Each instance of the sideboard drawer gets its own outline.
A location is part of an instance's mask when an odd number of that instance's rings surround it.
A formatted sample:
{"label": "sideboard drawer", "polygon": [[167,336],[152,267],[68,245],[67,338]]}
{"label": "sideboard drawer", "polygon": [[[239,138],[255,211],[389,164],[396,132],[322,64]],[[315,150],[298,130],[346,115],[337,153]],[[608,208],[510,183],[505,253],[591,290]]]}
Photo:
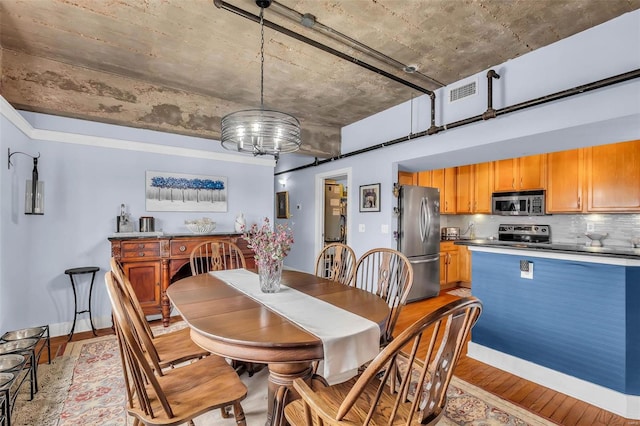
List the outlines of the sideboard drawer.
{"label": "sideboard drawer", "polygon": [[156,258],[160,256],[160,242],[154,242],[122,242],[122,248],[121,255],[123,258],[142,257],[149,257]]}

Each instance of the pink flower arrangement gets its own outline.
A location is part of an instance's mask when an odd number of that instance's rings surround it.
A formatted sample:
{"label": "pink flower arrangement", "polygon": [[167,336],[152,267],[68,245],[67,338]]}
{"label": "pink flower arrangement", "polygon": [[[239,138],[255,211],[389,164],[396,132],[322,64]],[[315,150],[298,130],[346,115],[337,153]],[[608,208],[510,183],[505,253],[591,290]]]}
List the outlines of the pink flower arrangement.
{"label": "pink flower arrangement", "polygon": [[257,264],[264,267],[268,267],[283,260],[289,252],[294,241],[292,230],[287,226],[281,224],[277,224],[274,231],[269,220],[266,216],[263,223],[259,228],[257,224],[253,224],[248,231],[244,233],[243,237],[248,243],[248,247],[252,249],[255,253],[255,259]]}

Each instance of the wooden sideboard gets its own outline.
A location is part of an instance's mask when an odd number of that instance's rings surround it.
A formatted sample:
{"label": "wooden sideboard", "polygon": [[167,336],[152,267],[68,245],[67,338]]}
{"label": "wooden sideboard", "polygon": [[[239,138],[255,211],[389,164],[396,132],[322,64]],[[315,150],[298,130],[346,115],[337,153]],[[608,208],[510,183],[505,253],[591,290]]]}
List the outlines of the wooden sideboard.
{"label": "wooden sideboard", "polygon": [[240,234],[168,234],[150,237],[113,236],[109,238],[111,245],[111,255],[122,264],[124,272],[130,281],[146,315],[161,314],[164,326],[169,326],[170,304],[165,291],[171,283],[191,275],[189,260],[190,254],[194,247],[202,242],[214,240],[221,241],[231,241],[240,247],[246,259],[247,268],[255,269],[254,254]]}

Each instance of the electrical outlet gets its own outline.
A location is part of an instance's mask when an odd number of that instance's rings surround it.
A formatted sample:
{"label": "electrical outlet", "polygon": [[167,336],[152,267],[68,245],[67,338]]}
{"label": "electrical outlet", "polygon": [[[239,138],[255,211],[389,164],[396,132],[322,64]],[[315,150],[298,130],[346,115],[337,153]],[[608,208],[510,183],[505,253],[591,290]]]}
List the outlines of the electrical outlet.
{"label": "electrical outlet", "polygon": [[587,225],[587,232],[594,232],[595,230],[595,223],[591,222],[588,222]]}

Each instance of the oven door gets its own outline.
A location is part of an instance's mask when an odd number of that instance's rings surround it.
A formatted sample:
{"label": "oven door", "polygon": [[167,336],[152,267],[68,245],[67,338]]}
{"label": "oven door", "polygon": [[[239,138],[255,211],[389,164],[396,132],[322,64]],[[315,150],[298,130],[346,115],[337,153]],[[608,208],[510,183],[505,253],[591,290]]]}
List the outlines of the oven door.
{"label": "oven door", "polygon": [[497,215],[511,215],[515,216],[520,215],[528,215],[529,213],[528,197],[508,196],[492,196],[492,214]]}

